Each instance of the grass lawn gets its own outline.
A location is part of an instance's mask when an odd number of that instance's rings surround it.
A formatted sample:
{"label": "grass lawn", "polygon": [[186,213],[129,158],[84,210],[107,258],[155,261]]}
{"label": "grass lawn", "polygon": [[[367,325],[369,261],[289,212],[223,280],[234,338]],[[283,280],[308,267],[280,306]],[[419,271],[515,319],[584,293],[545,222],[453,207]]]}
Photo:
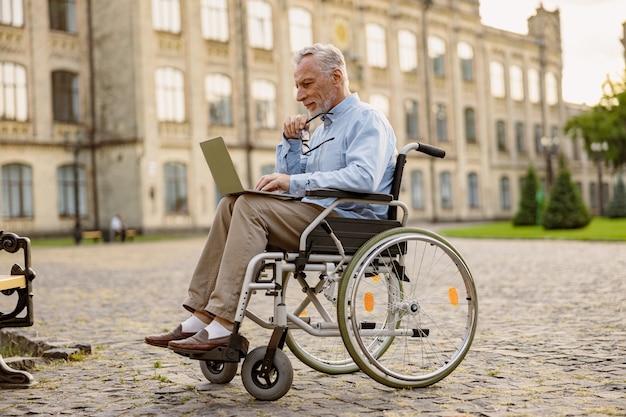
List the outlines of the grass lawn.
{"label": "grass lawn", "polygon": [[583,240],[616,241],[626,241],[626,219],[613,219],[598,217],[594,217],[587,227],[579,229],[557,230],[547,230],[540,226],[514,226],[511,221],[505,221],[489,223],[478,225],[447,229],[443,229],[438,232],[445,236],[456,237],[481,238],[532,239],[560,239]]}

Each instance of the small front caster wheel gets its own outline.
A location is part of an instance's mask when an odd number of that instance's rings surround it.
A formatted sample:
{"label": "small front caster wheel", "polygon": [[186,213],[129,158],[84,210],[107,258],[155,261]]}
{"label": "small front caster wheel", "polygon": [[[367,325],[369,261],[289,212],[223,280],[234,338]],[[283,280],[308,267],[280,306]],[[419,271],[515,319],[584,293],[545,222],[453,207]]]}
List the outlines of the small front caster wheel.
{"label": "small front caster wheel", "polygon": [[238,367],[238,362],[226,362],[207,360],[200,360],[200,367],[202,372],[208,381],[215,384],[227,384],[235,377]]}
{"label": "small front caster wheel", "polygon": [[254,398],[264,401],[273,401],[278,399],[285,395],[291,387],[293,380],[293,368],[286,354],[281,350],[276,350],[270,369],[266,372],[263,372],[263,363],[267,349],[267,347],[258,347],[248,353],[242,365],[241,375],[243,384],[246,389]]}

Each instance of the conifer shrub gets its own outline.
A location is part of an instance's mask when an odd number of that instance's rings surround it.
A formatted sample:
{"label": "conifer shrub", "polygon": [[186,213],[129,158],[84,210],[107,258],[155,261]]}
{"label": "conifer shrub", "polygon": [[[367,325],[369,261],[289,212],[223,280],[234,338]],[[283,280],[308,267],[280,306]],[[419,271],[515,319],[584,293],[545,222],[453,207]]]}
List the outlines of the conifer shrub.
{"label": "conifer shrub", "polygon": [[606,214],[608,218],[621,218],[626,217],[626,188],[621,175],[620,174],[618,181],[614,187],[613,197],[608,206]]}
{"label": "conifer shrub", "polygon": [[583,201],[576,185],[572,182],[570,173],[565,158],[561,155],[559,162],[559,171],[548,200],[542,223],[545,229],[575,229],[584,227],[589,224],[591,217],[590,211]]}
{"label": "conifer shrub", "polygon": [[537,199],[537,194],[540,190],[539,182],[535,168],[530,166],[524,179],[522,189],[522,193],[518,210],[513,220],[513,224],[516,226],[537,225],[537,219],[538,211],[540,208]]}

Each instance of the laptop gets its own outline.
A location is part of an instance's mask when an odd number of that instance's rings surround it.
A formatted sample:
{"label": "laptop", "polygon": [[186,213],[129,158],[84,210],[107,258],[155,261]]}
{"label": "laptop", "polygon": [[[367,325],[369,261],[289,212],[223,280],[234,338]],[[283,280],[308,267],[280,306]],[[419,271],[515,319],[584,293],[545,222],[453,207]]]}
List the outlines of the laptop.
{"label": "laptop", "polygon": [[199,143],[203,154],[210,169],[219,192],[223,195],[236,195],[246,193],[262,194],[276,197],[290,199],[301,198],[298,196],[278,191],[261,191],[252,189],[248,189],[244,187],[236,171],[235,167],[225,143],[222,137],[216,137]]}

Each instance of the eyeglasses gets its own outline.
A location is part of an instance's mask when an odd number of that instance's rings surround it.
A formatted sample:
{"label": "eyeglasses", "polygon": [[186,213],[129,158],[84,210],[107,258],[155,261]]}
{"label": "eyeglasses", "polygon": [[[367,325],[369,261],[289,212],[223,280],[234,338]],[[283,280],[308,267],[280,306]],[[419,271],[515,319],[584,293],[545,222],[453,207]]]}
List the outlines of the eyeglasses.
{"label": "eyeglasses", "polygon": [[305,125],[306,127],[300,131],[300,137],[303,142],[307,142],[310,138],[310,133],[308,129],[308,127],[309,123],[316,119],[316,118],[321,117],[328,115],[333,114],[332,112],[322,112],[305,121]]}
{"label": "eyeglasses", "polygon": [[[331,141],[335,139],[335,137],[332,137],[325,140],[316,146],[312,147],[314,148],[309,148],[307,144],[303,141],[302,144],[303,149],[302,151],[302,155],[307,156],[312,152],[317,149],[319,148],[326,143]],[[306,152],[304,149],[306,146]]]}

